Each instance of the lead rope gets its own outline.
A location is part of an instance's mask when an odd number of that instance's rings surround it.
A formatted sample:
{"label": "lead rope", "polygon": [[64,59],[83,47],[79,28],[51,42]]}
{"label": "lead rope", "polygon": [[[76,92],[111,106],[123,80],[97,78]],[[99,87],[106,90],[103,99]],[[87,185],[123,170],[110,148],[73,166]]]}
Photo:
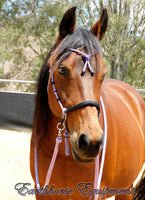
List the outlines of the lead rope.
{"label": "lead rope", "polygon": [[[97,189],[99,191],[102,178],[103,171],[105,158],[106,149],[107,139],[107,120],[105,108],[104,103],[102,97],[100,97],[100,100],[102,108],[103,115],[104,125],[104,143],[102,152],[102,156],[100,168],[100,172],[99,169],[99,153],[95,160],[95,172],[94,185],[94,189]],[[94,196],[94,200],[98,200],[99,195],[98,194]],[[99,174],[99,178],[98,176]]]}
{"label": "lead rope", "polygon": [[39,189],[40,189],[39,178],[38,174],[38,170],[37,157],[37,153],[36,140],[36,131],[35,133],[35,140],[34,138],[35,142],[35,174],[36,184],[36,188]]}
{"label": "lead rope", "polygon": [[[62,131],[63,131],[65,127],[64,128],[64,123],[62,124],[63,123],[58,123],[57,127],[58,131],[58,138],[57,136],[54,150],[50,165],[46,176],[44,187],[48,185],[49,185],[50,180],[54,166],[56,158],[58,153],[59,147],[59,145],[62,141]],[[69,153],[69,143],[68,138],[69,140],[69,136],[68,132],[65,131],[64,133],[65,141],[65,155],[67,155],[68,157]],[[62,127],[62,128],[60,127],[61,125]]]}
{"label": "lead rope", "polygon": [[[59,148],[59,145],[62,141],[62,132],[64,129],[64,124],[60,123],[59,122],[57,126],[58,132],[58,137],[56,138],[56,142],[53,154],[49,168],[47,174],[45,181],[44,187],[48,185],[49,185],[50,180],[51,176],[54,166],[55,162],[58,152]],[[62,128],[60,127],[61,125],[62,127]]]}

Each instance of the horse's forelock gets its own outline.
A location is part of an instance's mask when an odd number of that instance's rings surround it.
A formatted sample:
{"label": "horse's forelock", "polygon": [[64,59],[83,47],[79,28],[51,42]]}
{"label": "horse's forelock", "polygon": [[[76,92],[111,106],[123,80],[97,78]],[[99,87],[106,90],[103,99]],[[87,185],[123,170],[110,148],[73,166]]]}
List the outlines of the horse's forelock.
{"label": "horse's forelock", "polygon": [[72,34],[67,35],[56,49],[53,56],[53,62],[58,62],[60,63],[64,60],[68,58],[71,52],[69,49],[71,48],[74,49],[80,48],[84,49],[86,53],[91,54],[101,54],[102,52],[99,41],[96,36],[91,33],[91,32],[86,29],[82,28],[76,28]]}

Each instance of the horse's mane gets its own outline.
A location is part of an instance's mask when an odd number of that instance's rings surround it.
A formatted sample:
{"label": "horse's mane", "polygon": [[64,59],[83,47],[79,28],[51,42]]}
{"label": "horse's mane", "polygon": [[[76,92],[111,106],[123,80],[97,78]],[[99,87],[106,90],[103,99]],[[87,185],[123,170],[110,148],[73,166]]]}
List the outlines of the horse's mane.
{"label": "horse's mane", "polygon": [[[41,142],[48,130],[48,121],[51,111],[49,107],[48,100],[47,87],[49,76],[49,70],[48,61],[50,57],[50,55],[55,56],[55,59],[59,64],[69,56],[71,52],[69,49],[72,48],[76,49],[79,48],[83,48],[87,53],[91,54],[96,53],[94,54],[101,53],[101,50],[99,42],[96,36],[86,29],[80,28],[76,28],[73,33],[66,36],[62,41],[58,47],[56,49],[56,45],[53,46],[46,58],[42,66],[38,77],[37,92],[35,102],[35,107],[34,120],[33,131],[37,134],[37,138],[38,144]],[[53,53],[55,55],[52,55],[52,51]]]}
{"label": "horse's mane", "polygon": [[34,130],[36,135],[37,133],[37,141],[41,142],[41,141],[45,135],[48,129],[48,120],[50,113],[51,112],[48,104],[47,87],[49,76],[49,70],[48,61],[52,51],[55,47],[54,45],[50,51],[47,56],[41,68],[38,78],[37,86],[37,90],[35,100],[35,111],[34,115],[33,132]]}
{"label": "horse's mane", "polygon": [[145,170],[144,170],[140,181],[138,183],[135,188],[135,192],[133,196],[133,200],[141,200],[145,199]]}

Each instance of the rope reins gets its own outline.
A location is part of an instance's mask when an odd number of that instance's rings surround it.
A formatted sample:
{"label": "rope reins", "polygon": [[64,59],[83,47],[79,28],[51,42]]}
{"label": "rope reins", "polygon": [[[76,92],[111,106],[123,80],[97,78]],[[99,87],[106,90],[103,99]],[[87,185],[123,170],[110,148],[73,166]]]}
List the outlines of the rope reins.
{"label": "rope reins", "polygon": [[[57,91],[55,85],[53,74],[52,75],[51,80],[52,78],[53,91],[60,106],[62,111],[62,122],[61,122],[57,124],[58,136],[57,136],[53,154],[51,161],[46,177],[44,187],[48,185],[49,185],[50,180],[53,169],[55,162],[59,149],[59,145],[62,141],[62,133],[64,130],[65,144],[65,155],[69,155],[70,154],[69,149],[69,134],[66,127],[66,118],[68,113],[73,111],[82,107],[91,106],[95,106],[98,111],[98,117],[100,113],[100,106],[98,102],[92,101],[85,101],[78,104],[70,108],[64,108],[57,93]],[[102,109],[103,114],[104,126],[104,141],[102,153],[102,157],[100,167],[100,172],[99,169],[99,153],[95,160],[95,170],[94,185],[94,189],[99,189],[100,187],[103,171],[104,164],[105,158],[106,147],[107,141],[107,120],[106,115],[105,108],[102,97],[100,97],[100,101]],[[80,54],[85,57],[86,62],[85,63],[82,73],[82,75],[84,75],[87,65],[90,72],[93,77],[94,72],[90,64],[90,55],[84,53],[78,50],[74,49],[69,49],[72,51]],[[39,179],[38,172],[37,153],[36,142],[36,133],[35,135],[35,171],[36,185],[37,189],[40,189]],[[98,195],[99,194],[95,195],[94,200],[96,200],[98,199]]]}

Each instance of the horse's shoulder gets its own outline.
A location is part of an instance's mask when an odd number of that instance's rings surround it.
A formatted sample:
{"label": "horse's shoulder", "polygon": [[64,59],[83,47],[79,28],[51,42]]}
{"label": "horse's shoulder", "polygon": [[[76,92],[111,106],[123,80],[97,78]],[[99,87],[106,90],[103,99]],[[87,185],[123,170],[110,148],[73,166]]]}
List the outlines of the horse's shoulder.
{"label": "horse's shoulder", "polygon": [[142,99],[140,95],[135,88],[134,88],[130,85],[122,81],[117,80],[113,79],[105,79],[102,85],[103,94],[104,92],[107,95],[113,95],[114,97],[117,96],[121,96],[125,98],[128,96],[128,97],[140,100],[142,101]]}
{"label": "horse's shoulder", "polygon": [[124,89],[128,90],[129,89],[130,91],[131,87],[134,91],[134,88],[128,84],[122,81],[121,81],[114,79],[105,79],[103,83],[103,86],[108,87],[106,88],[115,90],[120,89]]}
{"label": "horse's shoulder", "polygon": [[140,121],[144,121],[145,119],[145,103],[143,99],[136,89],[129,85],[124,82],[116,80],[110,79],[105,79],[102,85],[102,95],[104,98],[105,103],[107,103],[109,107],[114,108],[118,110],[126,108],[125,109],[125,110],[127,109],[136,115],[138,112],[138,114],[142,120]]}

